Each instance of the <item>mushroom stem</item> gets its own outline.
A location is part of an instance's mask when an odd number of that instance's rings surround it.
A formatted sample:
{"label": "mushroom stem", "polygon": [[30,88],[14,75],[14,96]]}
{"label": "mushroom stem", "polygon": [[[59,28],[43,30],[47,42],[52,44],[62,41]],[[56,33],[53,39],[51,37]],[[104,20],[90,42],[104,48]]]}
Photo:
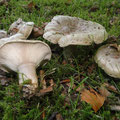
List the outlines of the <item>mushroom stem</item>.
{"label": "mushroom stem", "polygon": [[68,46],[64,48],[63,49],[63,54],[65,58],[65,59],[72,58],[74,56],[76,56],[77,51],[77,47],[75,45],[71,45],[69,46]]}
{"label": "mushroom stem", "polygon": [[36,89],[38,86],[38,81],[35,69],[35,64],[33,63],[25,63],[27,64],[23,64],[18,67],[19,77],[19,84],[25,83],[23,82],[26,80],[31,80],[30,86],[34,88],[32,88],[33,90]]}

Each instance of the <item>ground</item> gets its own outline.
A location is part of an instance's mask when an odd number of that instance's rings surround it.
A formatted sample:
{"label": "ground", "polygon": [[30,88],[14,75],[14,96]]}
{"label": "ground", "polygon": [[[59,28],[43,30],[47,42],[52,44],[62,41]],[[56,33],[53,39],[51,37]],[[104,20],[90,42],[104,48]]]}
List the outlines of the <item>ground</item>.
{"label": "ground", "polygon": [[[118,43],[119,45],[120,39],[120,0],[35,0],[31,1],[25,0],[10,0],[9,2],[4,4],[0,6],[0,29],[8,30],[10,24],[19,18],[21,18],[25,21],[33,21],[37,26],[41,26],[43,23],[48,22],[56,15],[66,15],[78,17],[82,18],[86,20],[90,20],[99,23],[105,27],[109,35],[109,39],[104,43],[99,45],[85,46],[77,46],[79,53],[74,59],[66,60],[63,54],[63,49],[56,45],[54,45],[45,40],[41,37],[37,38],[37,40],[41,40],[49,44],[52,50],[53,55],[51,60],[44,66],[37,69],[37,73],[39,77],[39,89],[41,89],[40,72],[42,69],[45,73],[45,79],[49,87],[49,81],[52,79],[56,85],[55,86],[53,91],[40,97],[34,96],[28,99],[23,97],[20,88],[18,84],[18,79],[16,73],[0,73],[5,76],[1,78],[9,82],[4,85],[1,81],[0,90],[0,119],[3,120],[41,120],[39,119],[50,120],[55,119],[56,113],[62,116],[64,120],[120,120],[120,111],[111,111],[110,106],[111,104],[115,104],[120,97],[120,80],[113,78],[109,76],[101,69],[97,65],[94,61],[94,56],[98,48],[104,44],[111,43]],[[102,84],[107,83],[114,86],[117,90],[117,92],[111,91],[111,95],[107,99],[102,107],[95,113],[89,104],[81,100],[81,93],[76,91],[72,86],[74,85],[78,86],[84,82],[84,86],[90,86],[99,93],[98,89]],[[61,84],[61,81],[66,79],[69,81],[70,85],[65,84]],[[52,70],[55,70],[52,74]],[[28,3],[32,2],[31,5]]]}

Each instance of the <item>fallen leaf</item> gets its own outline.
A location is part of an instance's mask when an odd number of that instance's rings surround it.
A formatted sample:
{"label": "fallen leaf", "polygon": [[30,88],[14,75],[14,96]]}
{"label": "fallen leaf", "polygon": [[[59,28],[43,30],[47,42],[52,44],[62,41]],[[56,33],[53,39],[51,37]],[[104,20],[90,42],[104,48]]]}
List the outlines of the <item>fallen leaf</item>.
{"label": "fallen leaf", "polygon": [[30,38],[36,38],[42,36],[44,32],[43,28],[41,27],[34,26],[34,27],[31,34],[30,33]]}
{"label": "fallen leaf", "polygon": [[109,84],[110,83],[104,83],[104,85],[107,89],[112,91],[117,92],[117,90],[114,86]]}
{"label": "fallen leaf", "polygon": [[66,60],[63,60],[62,63],[64,65],[66,65],[67,64]]}
{"label": "fallen leaf", "polygon": [[88,73],[91,74],[95,68],[95,64],[92,64],[92,65],[88,67]]}
{"label": "fallen leaf", "polygon": [[45,117],[45,112],[43,107],[42,119],[46,118]]}
{"label": "fallen leaf", "polygon": [[102,85],[99,89],[100,94],[106,98],[112,94],[106,89],[104,85]]}
{"label": "fallen leaf", "polygon": [[45,89],[40,90],[37,94],[36,92],[36,96],[40,96],[45,95],[45,94],[53,91],[53,86],[50,86]]}
{"label": "fallen leaf", "polygon": [[35,7],[35,3],[33,1],[31,2],[27,5],[27,6],[29,10],[30,10]]}
{"label": "fallen leaf", "polygon": [[58,113],[56,116],[56,120],[63,120],[63,119],[62,115]]}
{"label": "fallen leaf", "polygon": [[49,23],[47,22],[45,22],[44,23],[43,22],[41,26],[44,30],[45,26]]}
{"label": "fallen leaf", "polygon": [[84,84],[82,84],[75,90],[78,92],[83,92],[81,91],[85,88]]}
{"label": "fallen leaf", "polygon": [[93,110],[96,112],[103,106],[105,99],[106,98],[97,93],[94,89],[90,88],[89,90],[85,89],[82,91],[81,96],[81,100],[86,102],[92,105]]}
{"label": "fallen leaf", "polygon": [[59,82],[61,83],[61,84],[70,82],[70,79],[66,79]]}
{"label": "fallen leaf", "polygon": [[53,79],[52,78],[49,82],[51,87],[52,86],[55,85]]}

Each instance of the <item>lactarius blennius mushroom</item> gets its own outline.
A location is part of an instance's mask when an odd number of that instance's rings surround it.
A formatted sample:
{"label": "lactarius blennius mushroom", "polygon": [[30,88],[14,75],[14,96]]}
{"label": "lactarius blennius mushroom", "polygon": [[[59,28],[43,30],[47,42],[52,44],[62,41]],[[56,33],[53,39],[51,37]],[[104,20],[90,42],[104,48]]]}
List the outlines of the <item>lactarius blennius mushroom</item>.
{"label": "lactarius blennius mushroom", "polygon": [[96,54],[94,60],[95,58],[95,62],[99,65],[98,66],[104,70],[109,76],[117,78],[120,78],[120,46],[116,44],[108,44],[106,45],[105,45],[99,48]]}
{"label": "lactarius blennius mushroom", "polygon": [[21,20],[23,19],[19,18],[18,20],[11,24],[10,29],[9,27],[9,32],[11,36],[12,34],[11,38],[12,37],[11,39],[16,38],[14,39],[18,38],[21,39],[25,39],[26,40],[28,38],[32,31],[34,26],[34,22],[25,22]]}
{"label": "lactarius blennius mushroom", "polygon": [[46,25],[43,37],[49,41],[55,44],[59,43],[57,44],[62,47],[65,47],[69,45],[92,45],[90,44],[95,43],[97,44],[101,43],[105,40],[106,40],[108,36],[106,31],[104,27],[101,25],[95,22],[87,21],[80,18],[75,17],[65,16],[59,15],[54,17],[51,22]]}
{"label": "lactarius blennius mushroom", "polygon": [[[50,23],[47,24],[45,28],[43,37],[47,40],[54,44],[59,44],[60,47],[66,47],[70,45],[91,45],[93,43],[99,44],[106,40],[108,36],[108,35],[104,27],[101,25],[95,22],[89,21],[84,20],[80,18],[67,16],[59,15],[53,18]],[[72,51],[74,50],[73,48]]]}
{"label": "lactarius blennius mushroom", "polygon": [[19,84],[25,83],[23,82],[26,80],[31,80],[31,83],[27,85],[24,86],[26,86],[32,91],[34,91],[38,86],[38,81],[36,73],[36,68],[40,65],[49,60],[50,60],[51,56],[51,50],[49,46],[45,43],[44,42],[31,40],[32,41],[22,40],[17,40],[15,41],[7,42],[0,47],[0,63],[1,69],[10,72],[8,71],[13,71],[18,72],[19,76]]}

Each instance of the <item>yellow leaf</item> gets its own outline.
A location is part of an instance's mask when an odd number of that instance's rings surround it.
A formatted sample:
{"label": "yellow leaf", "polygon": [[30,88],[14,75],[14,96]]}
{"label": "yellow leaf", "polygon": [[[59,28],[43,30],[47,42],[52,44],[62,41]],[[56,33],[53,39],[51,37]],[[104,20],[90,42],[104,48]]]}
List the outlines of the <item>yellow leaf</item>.
{"label": "yellow leaf", "polygon": [[104,103],[105,99],[106,98],[97,93],[94,89],[90,88],[89,90],[85,89],[82,91],[81,96],[81,100],[86,102],[92,105],[92,107],[96,113],[100,108],[101,107],[102,107]]}

